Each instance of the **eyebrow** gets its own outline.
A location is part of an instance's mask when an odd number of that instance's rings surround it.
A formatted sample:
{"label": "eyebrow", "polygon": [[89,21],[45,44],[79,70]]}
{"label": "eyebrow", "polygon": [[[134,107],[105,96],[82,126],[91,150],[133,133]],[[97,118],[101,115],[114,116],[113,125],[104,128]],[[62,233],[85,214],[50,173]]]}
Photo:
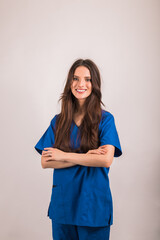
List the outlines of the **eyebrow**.
{"label": "eyebrow", "polygon": [[[92,78],[90,76],[86,76],[85,78]],[[80,77],[78,76],[74,75],[74,77]]]}

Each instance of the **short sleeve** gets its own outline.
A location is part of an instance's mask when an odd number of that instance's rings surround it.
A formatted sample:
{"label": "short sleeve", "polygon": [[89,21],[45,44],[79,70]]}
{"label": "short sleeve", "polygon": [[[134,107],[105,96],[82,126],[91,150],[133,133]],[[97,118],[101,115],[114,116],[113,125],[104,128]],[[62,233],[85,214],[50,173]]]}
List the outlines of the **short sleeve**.
{"label": "short sleeve", "polygon": [[115,150],[114,157],[118,157],[122,155],[122,151],[118,134],[115,123],[114,116],[110,113],[106,111],[105,111],[103,115],[102,116],[102,120],[101,120],[99,129],[100,131],[99,136],[100,146],[109,144],[115,146]]}
{"label": "short sleeve", "polygon": [[36,151],[40,154],[42,154],[43,149],[47,147],[53,147],[55,140],[55,135],[54,130],[56,118],[56,114],[53,119],[50,122],[50,124],[42,136],[39,140],[34,147]]}

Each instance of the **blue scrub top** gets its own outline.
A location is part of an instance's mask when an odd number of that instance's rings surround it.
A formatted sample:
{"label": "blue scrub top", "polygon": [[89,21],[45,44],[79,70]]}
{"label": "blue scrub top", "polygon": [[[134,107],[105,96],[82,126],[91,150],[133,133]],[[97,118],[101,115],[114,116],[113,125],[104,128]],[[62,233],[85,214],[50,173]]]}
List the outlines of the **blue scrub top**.
{"label": "blue scrub top", "polygon": [[[100,167],[93,167],[78,165],[71,167],[58,169],[54,169],[53,174],[53,184],[50,202],[47,216],[57,223],[64,224],[69,224],[83,226],[99,227],[111,225],[113,224],[113,207],[112,196],[110,188],[108,173],[110,168]],[[118,134],[115,124],[114,116],[109,112],[102,109],[102,116],[99,125],[99,146],[109,144],[115,146],[115,152],[114,157],[118,157],[122,155],[122,152]],[[55,130],[55,125],[57,114],[52,119],[49,126],[35,146],[38,153],[42,154],[42,150],[46,147],[53,147],[55,139],[54,136],[53,127]],[[78,148],[80,145],[80,137],[77,139],[79,128],[72,120],[70,141],[72,148]]]}

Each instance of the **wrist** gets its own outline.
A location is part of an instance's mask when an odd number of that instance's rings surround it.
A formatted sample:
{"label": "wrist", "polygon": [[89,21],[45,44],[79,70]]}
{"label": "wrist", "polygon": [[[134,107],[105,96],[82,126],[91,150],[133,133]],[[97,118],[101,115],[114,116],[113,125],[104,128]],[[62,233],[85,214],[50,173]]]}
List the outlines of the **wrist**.
{"label": "wrist", "polygon": [[68,162],[69,156],[68,157],[69,153],[70,152],[63,152],[63,161]]}

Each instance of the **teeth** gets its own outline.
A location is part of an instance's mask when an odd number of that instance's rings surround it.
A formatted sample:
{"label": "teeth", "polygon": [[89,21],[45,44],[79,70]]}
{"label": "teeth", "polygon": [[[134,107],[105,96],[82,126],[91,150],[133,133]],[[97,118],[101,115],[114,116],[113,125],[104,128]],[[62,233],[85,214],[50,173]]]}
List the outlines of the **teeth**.
{"label": "teeth", "polygon": [[84,92],[86,90],[76,90],[79,92]]}

